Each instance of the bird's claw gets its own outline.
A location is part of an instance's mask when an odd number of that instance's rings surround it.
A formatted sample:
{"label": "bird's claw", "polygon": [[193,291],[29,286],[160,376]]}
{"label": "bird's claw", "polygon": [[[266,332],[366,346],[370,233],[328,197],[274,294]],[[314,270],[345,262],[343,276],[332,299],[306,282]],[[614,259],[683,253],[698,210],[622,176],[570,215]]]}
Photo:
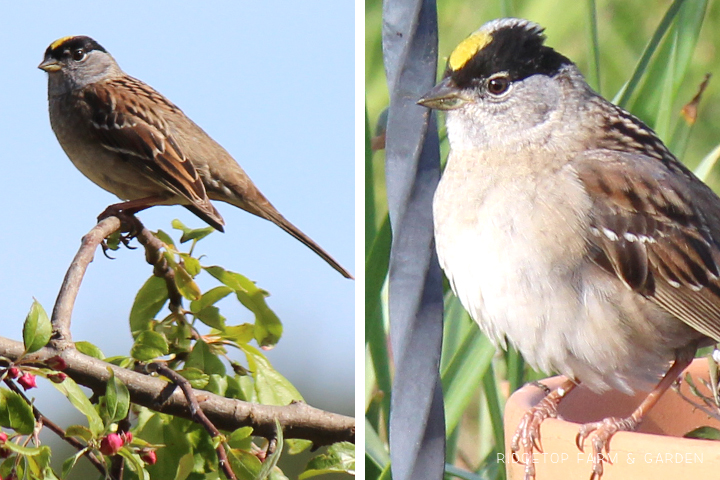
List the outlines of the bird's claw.
{"label": "bird's claw", "polygon": [[[534,407],[527,411],[521,420],[511,441],[511,453],[513,461],[525,465],[525,480],[533,480],[535,476],[535,469],[533,459],[533,451],[543,452],[540,431],[541,423],[548,418],[557,418],[558,414],[558,403],[557,399],[546,396]],[[517,453],[522,449],[522,461]]]}
{"label": "bird's claw", "polygon": [[613,435],[620,431],[634,431],[640,423],[635,418],[631,417],[625,418],[609,417],[597,422],[593,422],[582,425],[576,437],[576,445],[581,452],[584,452],[584,441],[589,438],[592,446],[593,462],[593,467],[591,476],[591,480],[600,480],[603,474],[603,461],[612,464],[610,453],[610,441]]}

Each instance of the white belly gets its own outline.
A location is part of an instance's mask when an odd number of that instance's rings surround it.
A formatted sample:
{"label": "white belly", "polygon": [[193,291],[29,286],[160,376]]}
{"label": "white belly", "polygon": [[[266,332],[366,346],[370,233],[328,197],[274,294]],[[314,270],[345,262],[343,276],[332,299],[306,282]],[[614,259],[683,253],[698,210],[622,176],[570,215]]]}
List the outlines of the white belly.
{"label": "white belly", "polygon": [[[654,327],[635,329],[625,321],[628,314],[653,317],[663,326],[668,316],[617,281],[585,258],[587,252],[585,214],[591,203],[571,171],[546,177],[514,178],[498,189],[496,184],[484,192],[462,178],[467,173],[446,171],[436,193],[434,204],[436,246],[440,262],[458,298],[486,334],[496,343],[504,346],[507,337],[531,365],[547,372],[555,371],[579,380],[596,389],[613,387],[630,392],[634,380],[653,381],[673,356],[672,346],[656,346],[652,351],[636,347],[638,335],[653,335]],[[540,198],[535,195],[537,182],[545,182],[544,192],[551,192]]]}

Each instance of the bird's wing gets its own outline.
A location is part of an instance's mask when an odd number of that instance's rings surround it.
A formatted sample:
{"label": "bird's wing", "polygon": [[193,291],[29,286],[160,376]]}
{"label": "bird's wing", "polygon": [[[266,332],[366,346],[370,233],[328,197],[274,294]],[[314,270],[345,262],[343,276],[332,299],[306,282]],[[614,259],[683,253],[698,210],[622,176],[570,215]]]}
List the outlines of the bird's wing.
{"label": "bird's wing", "polygon": [[720,342],[720,199],[694,175],[673,158],[658,159],[637,153],[591,151],[576,158],[573,167],[593,202],[589,238],[591,254],[597,264],[620,279],[623,283],[652,301],[699,332]]}
{"label": "bird's wing", "polygon": [[[120,154],[135,165],[151,179],[189,202],[188,208],[216,228],[222,229],[223,219],[210,202],[201,178],[191,161],[187,158],[171,133],[172,129],[165,118],[167,114],[184,115],[179,108],[146,84],[130,76],[90,85],[83,90],[84,97],[91,108],[90,124],[103,146]],[[137,102],[138,96],[143,101]]]}

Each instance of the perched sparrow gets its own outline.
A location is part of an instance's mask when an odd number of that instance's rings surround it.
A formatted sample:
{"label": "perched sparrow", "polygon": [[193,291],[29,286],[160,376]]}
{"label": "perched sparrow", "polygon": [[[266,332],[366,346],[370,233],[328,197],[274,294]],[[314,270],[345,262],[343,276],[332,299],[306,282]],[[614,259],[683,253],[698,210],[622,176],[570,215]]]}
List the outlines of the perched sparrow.
{"label": "perched sparrow", "polygon": [[353,276],[317,244],[282,216],[262,194],[230,154],[183,113],[180,109],[151,87],[123,72],[114,59],[100,44],[86,36],[60,38],[48,47],[39,68],[48,73],[49,114],[52,127],[64,151],[79,170],[97,185],[125,200],[109,208],[115,211],[136,212],[154,205],[182,205],[215,228],[223,232],[224,221],[209,200],[223,201],[274,223],[307,246],[348,279]]}
{"label": "perched sparrow", "polygon": [[[440,262],[459,300],[488,336],[503,347],[507,338],[535,368],[562,373],[570,379],[524,418],[512,443],[513,452],[532,453],[542,419],[557,415],[557,403],[580,381],[597,392],[611,387],[625,392],[656,387],[631,417],[583,425],[577,439],[579,448],[589,435],[595,455],[593,474],[597,479],[604,472],[600,455],[615,431],[636,429],[644,414],[690,362],[698,348],[720,340],[720,199],[673,156],[651,129],[629,113],[602,98],[588,86],[575,64],[544,44],[543,28],[526,20],[502,19],[490,22],[461,43],[451,54],[443,80],[418,102],[424,106],[445,111],[450,151],[447,165],[434,198],[435,239]],[[530,461],[525,470],[528,479],[535,474]]]}

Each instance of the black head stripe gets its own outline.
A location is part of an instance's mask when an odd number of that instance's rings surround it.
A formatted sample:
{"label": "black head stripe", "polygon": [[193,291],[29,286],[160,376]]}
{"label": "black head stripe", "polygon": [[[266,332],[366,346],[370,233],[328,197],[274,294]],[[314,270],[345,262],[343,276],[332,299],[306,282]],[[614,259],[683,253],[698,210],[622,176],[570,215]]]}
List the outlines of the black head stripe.
{"label": "black head stripe", "polygon": [[65,51],[72,51],[81,48],[88,52],[95,50],[106,52],[106,50],[98,43],[93,39],[87,36],[75,36],[71,37],[67,37],[54,42],[46,49],[46,56],[50,55],[52,58],[60,59]]}
{"label": "black head stripe", "polygon": [[459,88],[469,87],[479,80],[485,79],[494,74],[507,71],[512,81],[521,80],[535,74],[554,75],[564,66],[572,63],[569,59],[543,44],[545,39],[541,29],[537,28],[532,24],[516,23],[500,27],[492,33],[490,42],[482,48],[460,68],[454,72],[449,65],[446,74],[452,76]]}

